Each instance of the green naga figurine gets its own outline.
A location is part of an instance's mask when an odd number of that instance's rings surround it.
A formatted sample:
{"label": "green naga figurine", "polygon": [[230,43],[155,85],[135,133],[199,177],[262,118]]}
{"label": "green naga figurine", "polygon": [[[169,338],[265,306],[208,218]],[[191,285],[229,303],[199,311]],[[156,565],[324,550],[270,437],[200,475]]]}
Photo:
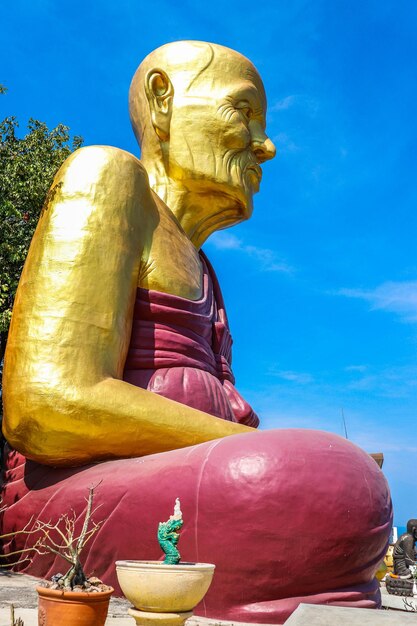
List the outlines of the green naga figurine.
{"label": "green naga figurine", "polygon": [[180,554],[176,546],[179,540],[180,535],[180,531],[183,525],[182,513],[180,507],[180,502],[178,498],[175,500],[174,512],[166,522],[160,522],[158,528],[158,539],[160,546],[165,554],[164,563],[176,565],[180,560]]}

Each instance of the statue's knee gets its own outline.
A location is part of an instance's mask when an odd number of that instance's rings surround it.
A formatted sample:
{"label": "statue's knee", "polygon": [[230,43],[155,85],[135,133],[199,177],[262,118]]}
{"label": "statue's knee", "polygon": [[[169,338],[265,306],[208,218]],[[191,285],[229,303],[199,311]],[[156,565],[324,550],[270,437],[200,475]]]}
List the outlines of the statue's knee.
{"label": "statue's knee", "polygon": [[262,431],[226,438],[211,445],[204,461],[204,479],[200,487],[207,486],[223,504],[239,501],[250,509],[259,507],[275,514],[277,509],[290,508],[296,518],[300,512],[300,523],[305,525],[304,515],[316,516],[319,521],[326,514],[336,523],[342,523],[346,515],[358,517],[360,527],[371,519],[376,523],[378,519],[383,523],[391,514],[391,504],[388,487],[385,478],[375,462],[369,455],[355,445],[339,436],[321,431],[312,431],[297,429]]}

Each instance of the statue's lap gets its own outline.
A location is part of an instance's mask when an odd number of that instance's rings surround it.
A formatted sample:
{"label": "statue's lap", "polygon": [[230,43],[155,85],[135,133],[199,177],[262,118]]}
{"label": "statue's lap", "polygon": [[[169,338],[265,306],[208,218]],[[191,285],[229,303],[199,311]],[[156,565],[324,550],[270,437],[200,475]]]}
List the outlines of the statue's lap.
{"label": "statue's lap", "polygon": [[[13,452],[9,454],[3,497],[9,507],[4,518],[4,532],[20,527],[33,516],[43,520],[53,519],[72,506],[79,516],[85,505],[86,490],[92,484],[98,484],[97,503],[101,505],[96,517],[106,521],[89,547],[86,562],[87,571],[92,568],[110,584],[117,585],[113,563],[118,559],[158,559],[160,555],[155,535],[158,522],[169,514],[176,496],[181,499],[185,522],[179,547],[183,560],[215,562],[217,569],[213,584],[199,613],[217,618],[276,623],[283,622],[299,601],[337,603],[373,607],[379,604],[379,590],[372,577],[385,553],[387,537],[392,521],[391,501],[385,479],[374,460],[350,442],[329,433],[294,429],[288,430],[262,431],[230,437],[191,447],[146,457],[111,461],[79,468],[59,469],[38,465]],[[48,557],[36,555],[26,570],[35,575],[48,576],[66,566]]]}

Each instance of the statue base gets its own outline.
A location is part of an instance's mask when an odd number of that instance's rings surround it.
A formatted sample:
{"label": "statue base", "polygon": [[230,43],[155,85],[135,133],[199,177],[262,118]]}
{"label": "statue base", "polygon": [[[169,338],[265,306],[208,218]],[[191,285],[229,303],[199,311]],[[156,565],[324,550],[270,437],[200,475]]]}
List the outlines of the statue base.
{"label": "statue base", "polygon": [[131,607],[128,612],[135,620],[137,625],[142,626],[182,626],[188,618],[189,619],[193,614],[192,610],[188,612],[168,613],[158,613],[142,611]]}
{"label": "statue base", "polygon": [[386,584],[386,588],[389,594],[408,597],[413,597],[413,593],[414,579],[410,578],[408,579],[398,578],[388,575],[385,580]]}

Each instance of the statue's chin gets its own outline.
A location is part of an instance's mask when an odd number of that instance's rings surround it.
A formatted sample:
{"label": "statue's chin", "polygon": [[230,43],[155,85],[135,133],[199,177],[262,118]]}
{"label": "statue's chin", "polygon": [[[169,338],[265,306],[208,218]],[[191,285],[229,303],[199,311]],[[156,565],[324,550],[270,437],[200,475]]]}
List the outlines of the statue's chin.
{"label": "statue's chin", "polygon": [[245,202],[240,203],[240,210],[241,220],[238,221],[248,220],[252,215],[253,211],[253,201],[252,194],[248,193],[245,199]]}

